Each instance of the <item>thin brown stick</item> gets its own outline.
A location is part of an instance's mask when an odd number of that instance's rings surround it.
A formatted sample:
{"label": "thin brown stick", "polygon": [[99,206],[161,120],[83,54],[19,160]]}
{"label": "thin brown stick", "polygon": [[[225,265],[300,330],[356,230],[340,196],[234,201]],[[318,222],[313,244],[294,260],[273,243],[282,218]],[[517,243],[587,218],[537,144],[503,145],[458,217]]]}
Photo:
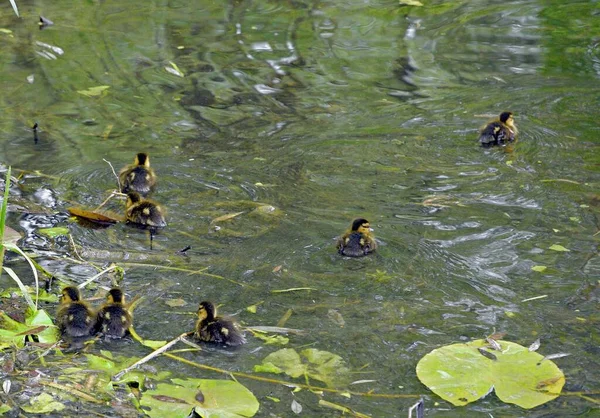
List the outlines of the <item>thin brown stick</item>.
{"label": "thin brown stick", "polygon": [[105,402],[96,398],[70,386],[60,384],[55,382],[47,381],[39,381],[40,384],[58,389],[69,393],[75,396],[88,401],[96,403],[103,403]]}

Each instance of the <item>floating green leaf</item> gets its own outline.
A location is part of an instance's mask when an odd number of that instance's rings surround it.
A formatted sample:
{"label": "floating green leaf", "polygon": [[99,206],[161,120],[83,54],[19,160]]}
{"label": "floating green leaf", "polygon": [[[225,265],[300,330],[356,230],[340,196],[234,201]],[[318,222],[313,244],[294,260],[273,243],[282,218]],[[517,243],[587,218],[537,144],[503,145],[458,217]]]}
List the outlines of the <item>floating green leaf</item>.
{"label": "floating green leaf", "polygon": [[26,313],[25,323],[30,326],[44,326],[45,328],[38,332],[36,334],[40,343],[53,344],[59,340],[59,333],[57,328],[48,314],[42,309],[34,311],[29,308]]}
{"label": "floating green leaf", "polygon": [[55,334],[48,328],[54,328],[51,320],[43,310],[39,310],[40,314],[27,314],[32,315],[28,321],[31,321],[31,324],[24,324],[14,320],[0,310],[0,349],[14,346],[21,348],[25,345],[25,335],[37,335],[39,339],[41,334],[43,342],[56,342]]}
{"label": "floating green leaf", "polygon": [[36,414],[48,414],[52,412],[59,411],[63,410],[65,408],[64,404],[54,400],[52,396],[46,393],[43,393],[31,399],[29,405],[20,406],[23,410],[29,413]]}
{"label": "floating green leaf", "polygon": [[562,252],[569,252],[570,250],[561,245],[557,244],[554,244],[549,247],[550,251],[551,250]]}
{"label": "floating green leaf", "polygon": [[531,267],[531,270],[538,272],[544,272],[547,268],[546,266],[538,265]]}
{"label": "floating green leaf", "polygon": [[37,231],[40,234],[50,238],[55,238],[61,236],[65,236],[69,234],[69,232],[68,228],[64,227],[54,227],[50,228],[42,228]]}
{"label": "floating green leaf", "polygon": [[[417,365],[417,375],[421,382],[443,399],[457,406],[465,405],[482,397],[494,390],[499,399],[507,403],[513,403],[525,409],[533,408],[554,399],[559,396],[565,381],[564,373],[550,360],[541,360],[545,357],[518,344],[506,341],[498,341],[503,351],[489,350],[486,340],[476,340],[469,343],[445,346],[432,351],[421,359]],[[489,353],[489,357],[482,354],[481,350]]]}
{"label": "floating green leaf", "polygon": [[106,94],[106,90],[111,87],[110,86],[102,85],[103,86],[98,86],[92,87],[86,90],[81,90],[77,91],[78,93],[88,97],[93,97],[97,96],[104,95]]}
{"label": "floating green leaf", "polygon": [[259,408],[259,403],[253,394],[245,387],[236,381],[203,379],[171,379],[174,384],[158,383],[155,389],[144,392],[140,404],[148,416],[155,417],[186,418],[193,408],[196,413],[204,418],[230,418],[251,417],[255,415]]}
{"label": "floating green leaf", "polygon": [[402,5],[415,6],[423,6],[423,5],[420,1],[416,0],[399,0],[399,3]]}
{"label": "floating green leaf", "polygon": [[304,376],[324,382],[329,386],[340,386],[347,382],[349,371],[341,357],[332,353],[315,349],[305,349],[299,354],[293,349],[282,349],[268,355],[261,364],[254,367],[255,372],[284,373],[293,378]]}

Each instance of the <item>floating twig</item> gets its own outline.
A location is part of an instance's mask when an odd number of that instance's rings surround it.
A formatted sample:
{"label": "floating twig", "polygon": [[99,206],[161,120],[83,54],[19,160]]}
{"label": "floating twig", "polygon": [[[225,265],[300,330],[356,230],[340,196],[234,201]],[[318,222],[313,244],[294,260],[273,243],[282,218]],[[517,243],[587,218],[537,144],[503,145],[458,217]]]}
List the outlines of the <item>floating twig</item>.
{"label": "floating twig", "polygon": [[116,269],[118,267],[114,264],[113,264],[107,268],[103,270],[86,281],[77,286],[80,290],[90,283],[94,281],[105,273],[112,270]]}
{"label": "floating twig", "polygon": [[534,300],[541,299],[548,297],[548,295],[542,295],[534,297],[525,299],[520,302],[526,302]]}
{"label": "floating twig", "polygon": [[172,346],[183,339],[185,337],[191,334],[190,332],[186,332],[157,349],[143,358],[139,360],[130,366],[122,370],[118,373],[113,376],[112,379],[114,381],[118,381],[123,375],[156,357],[168,350]]}

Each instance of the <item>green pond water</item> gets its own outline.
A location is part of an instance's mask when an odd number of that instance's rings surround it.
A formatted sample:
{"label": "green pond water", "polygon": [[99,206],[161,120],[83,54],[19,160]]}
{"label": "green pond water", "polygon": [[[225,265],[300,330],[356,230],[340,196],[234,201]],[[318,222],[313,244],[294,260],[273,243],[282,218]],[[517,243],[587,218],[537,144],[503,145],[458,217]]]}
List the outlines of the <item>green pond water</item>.
{"label": "green pond water", "polygon": [[[1,2],[0,31],[0,164],[26,172],[11,192],[9,225],[25,234],[20,246],[36,253],[42,266],[79,284],[97,272],[90,267],[59,259],[74,254],[67,238],[48,239],[35,232],[42,227],[67,226],[83,258],[102,266],[115,262],[126,270],[122,285],[130,299],[137,295],[145,298],[135,310],[135,329],[144,338],[167,341],[193,328],[195,311],[200,300],[210,299],[244,325],[276,325],[289,308],[293,313],[284,326],[308,331],[291,337],[287,347],[324,349],[341,356],[355,373],[353,380],[375,380],[351,387],[358,392],[423,395],[428,417],[540,417],[599,416],[598,404],[575,396],[563,396],[530,412],[501,402],[493,395],[459,409],[440,399],[419,382],[414,369],[421,356],[442,345],[485,337],[495,330],[507,333],[506,339],[526,345],[541,337],[540,354],[566,352],[572,355],[555,361],[566,374],[565,391],[599,392],[600,208],[600,5],[594,1],[423,1],[423,7],[406,7],[396,1],[90,1],[17,1],[22,17],[16,18],[8,1]],[[149,246],[148,234],[121,224],[107,229],[88,229],[68,220],[68,206],[97,207],[117,185],[107,159],[117,171],[142,150],[149,153],[160,182],[153,197],[167,208],[169,226]],[[311,393],[253,380],[241,380],[260,400],[259,417],[295,417],[290,406],[294,399],[303,406],[302,417],[337,417],[342,413],[318,405],[321,398],[374,417],[405,417],[415,398],[389,399]],[[248,335],[249,343],[234,352],[217,349],[184,355],[191,360],[228,370],[248,373],[270,353],[278,349]],[[360,259],[342,258],[335,251],[335,240],[357,216],[369,219],[380,245],[376,254]],[[511,149],[478,147],[479,126],[506,109],[514,112],[520,139]],[[223,378],[161,357],[150,364],[177,377]],[[101,347],[131,357],[144,357],[150,350],[134,342]],[[15,259],[6,262],[28,283],[33,283],[25,264]],[[86,406],[109,416],[127,416],[108,407]],[[55,22],[52,27],[38,30],[39,14]],[[44,373],[59,375],[50,355]],[[122,213],[122,203],[113,199],[108,208]],[[34,143],[31,126],[39,123],[39,141]],[[165,302],[181,298],[186,305],[171,307]],[[159,267],[204,271],[218,277]],[[548,249],[556,243],[571,251],[559,252]],[[14,285],[4,273],[0,288]],[[313,289],[273,293],[291,287]],[[175,253],[189,245],[186,257]],[[109,86],[100,94],[89,88]],[[259,303],[256,314],[245,309]],[[107,277],[97,284],[111,286]]]}

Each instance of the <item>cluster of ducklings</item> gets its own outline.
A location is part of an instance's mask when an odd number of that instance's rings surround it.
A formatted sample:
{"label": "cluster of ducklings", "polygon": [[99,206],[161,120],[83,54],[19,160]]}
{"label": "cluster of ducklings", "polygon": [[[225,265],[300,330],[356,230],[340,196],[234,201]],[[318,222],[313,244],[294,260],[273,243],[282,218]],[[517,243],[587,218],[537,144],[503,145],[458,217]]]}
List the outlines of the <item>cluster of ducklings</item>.
{"label": "cluster of ducklings", "polygon": [[[111,288],[107,294],[107,300],[98,310],[94,310],[81,296],[79,289],[75,286],[68,286],[62,289],[61,301],[56,317],[56,322],[63,339],[70,340],[98,335],[111,339],[119,339],[128,334],[133,322],[133,316],[126,303],[124,294],[120,288]],[[197,313],[198,318],[193,335],[196,340],[228,346],[238,346],[246,342],[238,324],[229,318],[217,316],[217,310],[213,303],[204,300],[199,306]]]}
{"label": "cluster of ducklings", "polygon": [[127,194],[126,213],[126,218],[127,222],[143,227],[154,230],[167,226],[163,208],[155,201],[147,198],[148,195],[154,191],[157,181],[157,177],[154,171],[150,166],[150,159],[147,153],[138,153],[135,157],[133,164],[125,166],[119,173],[119,179],[121,187],[121,192]]}
{"label": "cluster of ducklings", "polygon": [[[132,324],[132,315],[126,307],[123,292],[115,287],[108,292],[107,301],[96,313],[82,300],[78,287],[68,286],[63,289],[61,303],[57,316],[57,323],[64,337],[81,337],[100,333],[109,338],[122,338]],[[166,226],[164,212],[160,205],[154,201],[146,198],[156,187],[156,175],[151,167],[148,153],[137,153],[134,163],[123,168],[119,174],[122,192],[127,194],[126,215],[128,222],[146,227],[157,228]],[[216,308],[212,302],[202,301],[197,312],[198,318],[193,335],[197,340],[231,346],[241,345],[246,342],[237,323],[230,319],[217,316]],[[364,218],[356,218],[350,227],[337,241],[338,254],[349,257],[362,257],[374,252],[378,247],[368,220]],[[480,131],[479,141],[482,146],[504,145],[515,140],[517,132],[512,112],[502,112],[498,118],[486,124]]]}

